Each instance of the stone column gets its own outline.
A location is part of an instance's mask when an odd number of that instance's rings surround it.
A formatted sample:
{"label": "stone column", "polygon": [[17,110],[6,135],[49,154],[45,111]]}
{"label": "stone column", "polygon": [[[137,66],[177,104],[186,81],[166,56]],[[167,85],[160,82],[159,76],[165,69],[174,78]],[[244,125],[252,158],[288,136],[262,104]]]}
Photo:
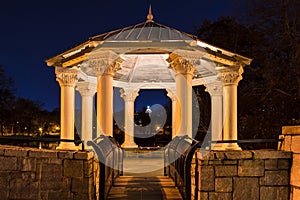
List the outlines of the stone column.
{"label": "stone column", "polygon": [[121,63],[123,60],[111,52],[105,52],[96,54],[92,57],[88,58],[90,59],[91,66],[96,74],[98,79],[97,90],[97,122],[98,126],[97,133],[98,135],[103,134],[107,136],[113,136],[113,79],[115,72],[121,69]]}
{"label": "stone column", "polygon": [[181,57],[174,53],[169,55],[168,61],[172,69],[176,72],[175,78],[176,80],[176,95],[177,99],[176,108],[176,135],[180,136],[185,135],[192,137],[192,81],[193,73],[195,69],[193,65],[187,60]]}
{"label": "stone column", "polygon": [[167,89],[167,93],[168,91],[167,95],[172,101],[172,138],[176,137],[176,94],[175,92],[170,90],[171,89]]}
{"label": "stone column", "polygon": [[[77,80],[77,75],[79,71],[76,67],[70,68],[64,68],[56,67],[55,73],[57,78],[56,79],[59,83],[61,90],[61,133],[60,137],[61,139],[65,139],[74,140],[74,113],[75,91],[74,87]],[[73,142],[60,142],[58,149],[70,150],[74,150],[78,149]]]}
{"label": "stone column", "polygon": [[136,98],[138,95],[138,90],[131,89],[125,88],[127,89],[122,89],[120,90],[121,96],[124,100],[125,106],[124,118],[125,116],[124,125],[125,123],[124,132],[124,142],[122,145],[122,147],[127,148],[135,148],[139,147],[135,144],[134,139],[134,102]]}
{"label": "stone column", "polygon": [[96,91],[96,84],[85,81],[83,82],[78,82],[77,85],[76,89],[78,90],[81,95],[82,99],[82,114],[81,135],[81,139],[84,140],[84,145],[85,149],[92,149],[92,147],[87,145],[87,141],[89,141],[93,139],[92,135],[93,131],[93,107],[94,103],[93,98]]}
{"label": "stone column", "polygon": [[[218,83],[212,83],[206,84],[206,91],[209,92],[211,99],[211,120],[210,124],[211,128],[211,140],[214,141],[222,141],[223,139],[222,129],[223,127],[223,87],[221,82],[216,82]],[[212,147],[213,150],[223,150],[225,149],[225,145],[221,143],[214,143]]]}
{"label": "stone column", "polygon": [[[223,83],[223,96],[224,104],[223,102],[224,108],[224,126],[223,139],[226,140],[237,140],[238,138],[237,123],[237,87],[239,82],[242,78],[241,74],[243,73],[243,68],[240,66],[235,66],[225,67],[221,66],[223,67],[217,67],[217,69]],[[225,149],[228,150],[241,150],[241,149],[237,143],[227,143],[229,144],[225,144]]]}

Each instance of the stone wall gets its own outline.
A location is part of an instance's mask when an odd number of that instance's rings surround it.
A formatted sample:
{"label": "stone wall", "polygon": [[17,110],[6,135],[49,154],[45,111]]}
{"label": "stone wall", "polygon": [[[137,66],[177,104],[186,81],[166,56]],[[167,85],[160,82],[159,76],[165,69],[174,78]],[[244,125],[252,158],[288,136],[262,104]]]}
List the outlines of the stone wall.
{"label": "stone wall", "polygon": [[192,166],[193,174],[192,180],[193,199],[210,200],[241,200],[245,199],[258,200],[289,200],[289,175],[291,159],[291,153],[273,150],[254,150],[252,151],[229,151],[201,152],[197,152],[195,162]]}
{"label": "stone wall", "polygon": [[87,199],[87,200],[96,199],[99,190],[96,183],[99,175],[99,165],[95,160],[92,152],[70,151],[43,150],[41,149],[25,148],[9,146],[0,146],[0,200],[11,199],[20,199],[24,200],[39,199],[45,200],[49,199],[76,199],[80,200]]}
{"label": "stone wall", "polygon": [[300,126],[287,126],[282,128],[282,134],[280,138],[284,138],[284,142],[280,145],[279,146],[279,150],[280,150],[293,153],[292,157],[293,157],[291,169],[291,181],[290,179],[291,192],[290,196],[291,196],[290,200],[299,200],[300,198]]}

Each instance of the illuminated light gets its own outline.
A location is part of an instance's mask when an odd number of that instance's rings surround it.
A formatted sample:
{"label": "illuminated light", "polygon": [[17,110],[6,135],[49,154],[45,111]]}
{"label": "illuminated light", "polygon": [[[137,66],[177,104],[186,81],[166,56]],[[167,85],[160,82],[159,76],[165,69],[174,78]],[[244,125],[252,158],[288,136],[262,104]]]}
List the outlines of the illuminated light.
{"label": "illuminated light", "polygon": [[62,66],[63,68],[72,66],[81,62],[85,60],[86,60],[87,56],[86,54],[83,55],[78,57],[70,60],[63,63]]}

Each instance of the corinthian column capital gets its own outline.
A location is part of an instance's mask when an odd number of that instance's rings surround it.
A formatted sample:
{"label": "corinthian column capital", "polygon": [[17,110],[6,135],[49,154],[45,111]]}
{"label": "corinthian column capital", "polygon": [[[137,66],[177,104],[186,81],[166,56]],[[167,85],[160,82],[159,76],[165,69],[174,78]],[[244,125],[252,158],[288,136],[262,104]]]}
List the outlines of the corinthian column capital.
{"label": "corinthian column capital", "polygon": [[121,89],[120,90],[120,94],[122,95],[120,95],[124,100],[125,101],[134,101],[139,94],[138,95],[139,90],[136,90],[127,88],[123,88]]}
{"label": "corinthian column capital", "polygon": [[78,82],[76,86],[76,90],[82,95],[80,96],[92,96],[96,93],[96,89],[97,87],[95,83],[88,82],[86,81],[81,81],[83,82]]}
{"label": "corinthian column capital", "polygon": [[204,90],[207,92],[212,96],[219,96],[223,95],[223,87],[222,82],[212,82],[214,83],[209,83],[205,84],[206,89]]}
{"label": "corinthian column capital", "polygon": [[175,53],[171,53],[166,61],[170,63],[170,67],[177,73],[182,74],[189,74],[193,75],[195,68],[191,61],[183,57],[182,57]]}
{"label": "corinthian column capital", "polygon": [[225,67],[224,66],[218,67],[216,68],[218,72],[219,76],[220,77],[222,81],[224,86],[231,85],[238,85],[239,81],[242,80],[243,67],[239,65],[235,66]]}
{"label": "corinthian column capital", "polygon": [[99,76],[108,75],[114,76],[114,73],[119,70],[121,69],[121,65],[124,60],[121,58],[115,53],[111,51],[101,51],[99,52],[95,51],[97,52],[92,52],[87,59],[85,64],[92,68],[95,74],[99,77]]}
{"label": "corinthian column capital", "polygon": [[56,67],[55,69],[56,79],[62,88],[62,86],[70,87],[74,87],[77,80],[78,80],[77,76],[79,72],[79,69],[75,67],[71,68],[66,68]]}
{"label": "corinthian column capital", "polygon": [[176,90],[175,89],[171,89],[167,88],[166,90],[167,92],[167,96],[173,101],[177,100],[176,99]]}

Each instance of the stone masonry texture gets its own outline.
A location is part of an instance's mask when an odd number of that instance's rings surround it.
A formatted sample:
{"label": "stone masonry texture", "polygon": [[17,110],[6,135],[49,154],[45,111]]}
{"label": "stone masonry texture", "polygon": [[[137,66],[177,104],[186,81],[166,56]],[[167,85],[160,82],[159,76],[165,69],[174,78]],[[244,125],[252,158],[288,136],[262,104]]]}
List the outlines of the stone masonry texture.
{"label": "stone masonry texture", "polygon": [[[292,161],[290,177],[290,200],[300,200],[300,126],[284,126],[286,127],[282,127],[282,135],[279,137],[284,139],[282,143],[278,145],[278,150],[280,150],[284,152],[291,152],[292,154]],[[287,162],[283,160],[277,163],[282,168],[286,168],[287,166]],[[274,195],[277,192],[277,195],[279,191],[272,191],[271,191],[266,188],[264,192],[266,193],[269,192],[273,192]],[[281,179],[276,181],[277,183],[287,181]]]}
{"label": "stone masonry texture", "polygon": [[[193,199],[200,200],[242,200],[246,199],[257,200],[290,200],[290,172],[292,157],[293,157],[290,152],[286,152],[274,150],[260,150],[238,151],[222,151],[202,152],[200,149],[195,155],[195,164],[192,165],[193,175],[194,181],[192,181],[192,193]],[[296,183],[299,178],[294,178]]]}
{"label": "stone masonry texture", "polygon": [[0,183],[1,187],[0,192],[0,199],[3,200],[9,199],[18,200],[35,200],[39,199],[44,200],[56,200],[60,199],[65,200],[73,200],[77,199],[86,200],[92,200],[97,199],[99,190],[96,184],[99,177],[99,165],[92,152],[78,151],[48,150],[0,145]]}

